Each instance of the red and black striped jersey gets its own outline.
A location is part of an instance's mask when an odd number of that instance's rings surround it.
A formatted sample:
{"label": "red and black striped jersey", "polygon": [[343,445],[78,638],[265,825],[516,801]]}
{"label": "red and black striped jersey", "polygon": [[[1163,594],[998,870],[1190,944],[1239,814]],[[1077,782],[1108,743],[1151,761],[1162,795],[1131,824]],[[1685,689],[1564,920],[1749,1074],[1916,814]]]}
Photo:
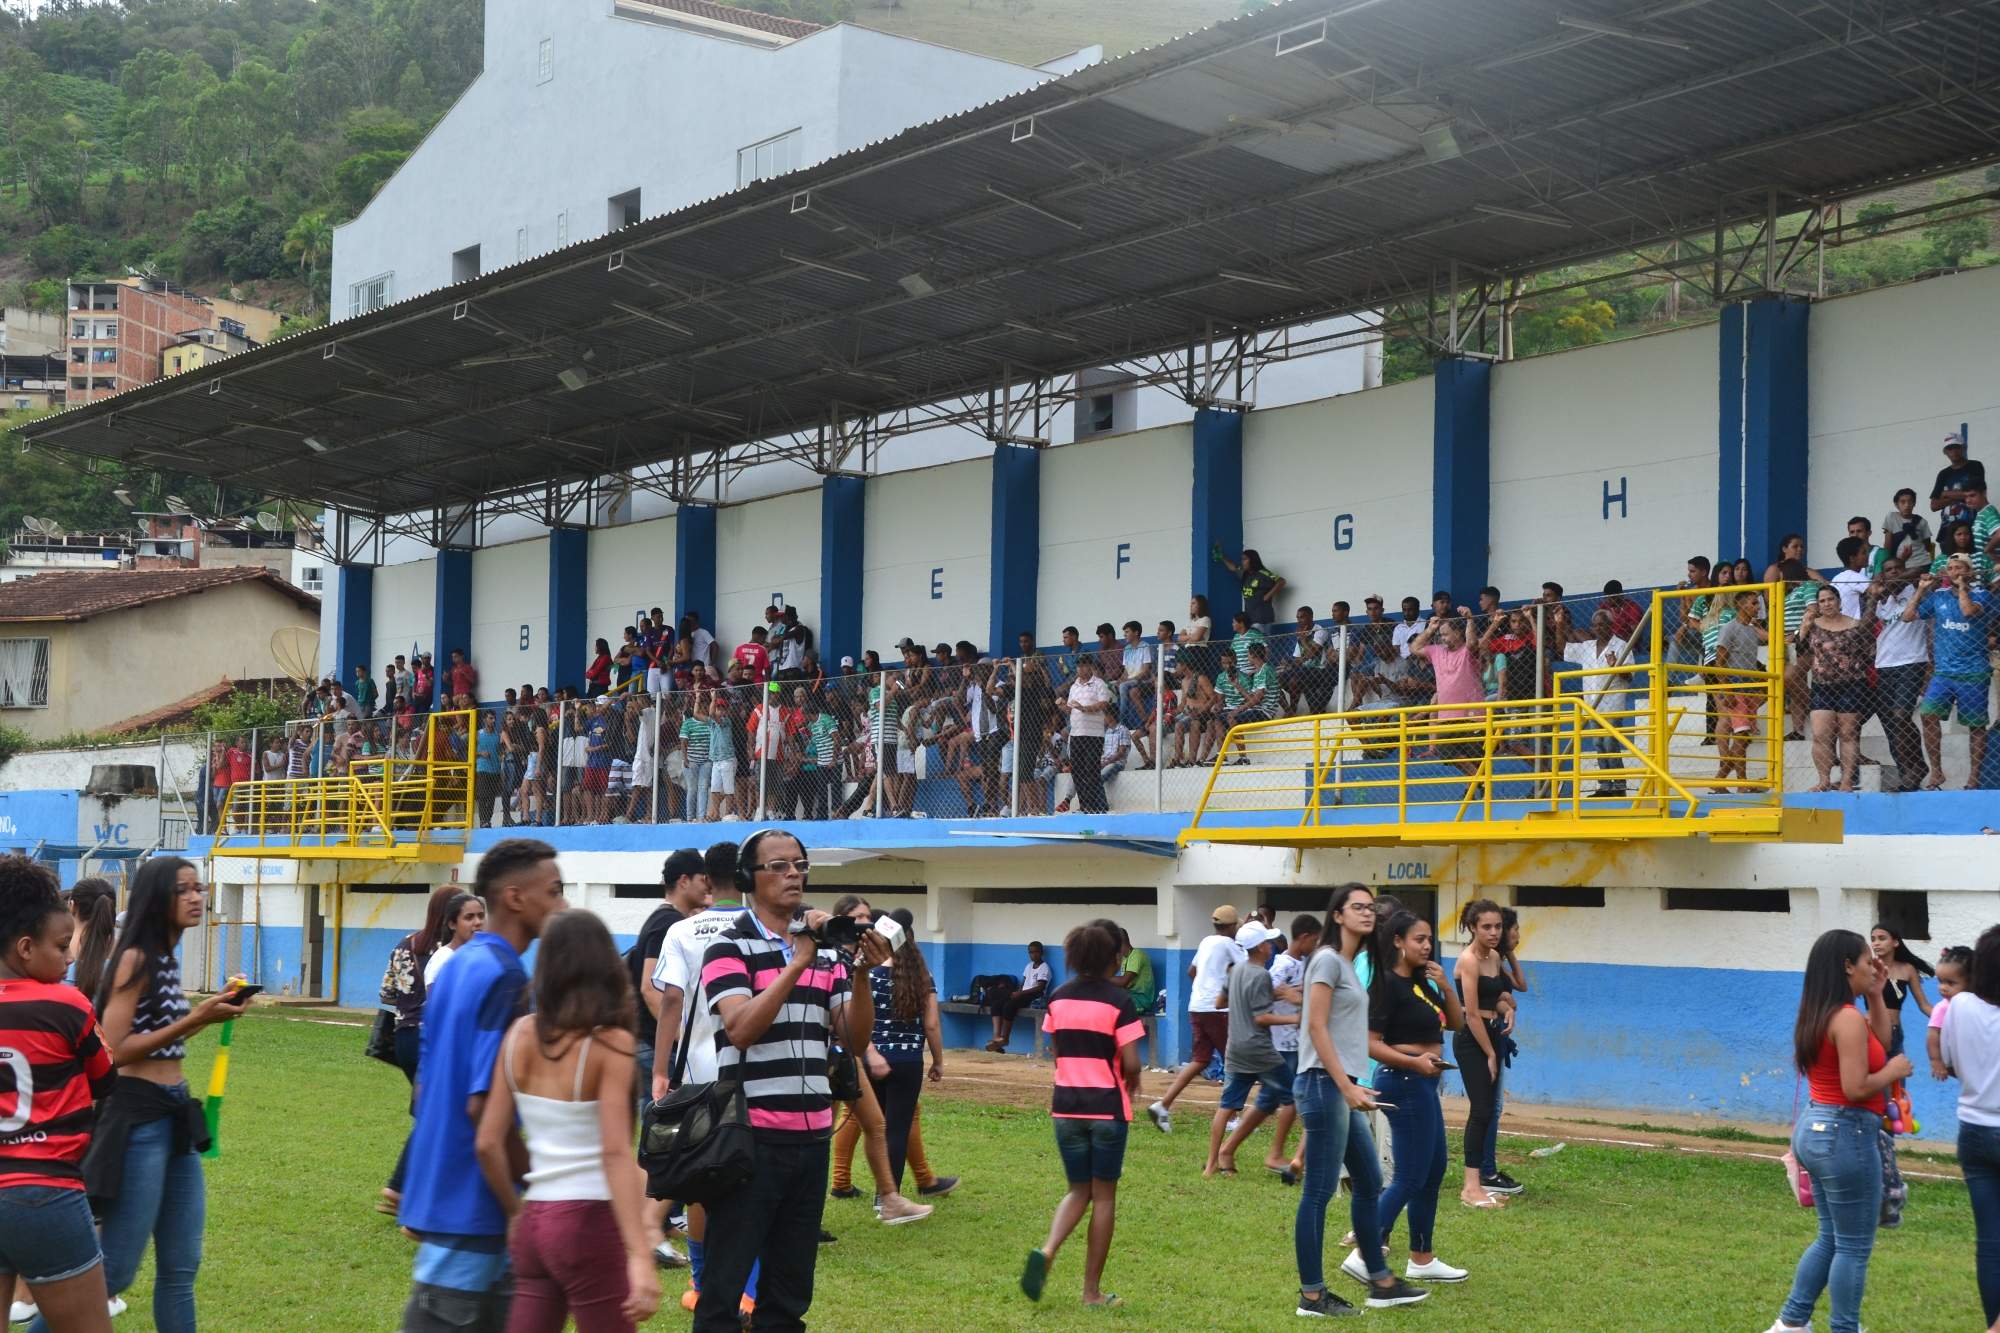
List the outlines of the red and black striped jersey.
{"label": "red and black striped jersey", "polygon": [[94,1125],[93,1102],[108,1097],[116,1079],[110,1054],[101,1038],[92,1004],[76,987],[21,978],[0,979],[0,1188],[25,1185],[83,1188],[80,1166]]}

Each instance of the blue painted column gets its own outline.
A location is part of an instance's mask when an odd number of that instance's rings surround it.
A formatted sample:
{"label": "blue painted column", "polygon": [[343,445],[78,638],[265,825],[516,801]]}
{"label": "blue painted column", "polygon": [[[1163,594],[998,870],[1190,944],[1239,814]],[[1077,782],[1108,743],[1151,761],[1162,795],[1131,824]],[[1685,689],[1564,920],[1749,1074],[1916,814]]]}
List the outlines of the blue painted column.
{"label": "blue painted column", "polygon": [[1241,608],[1240,586],[1235,575],[1213,557],[1217,546],[1232,560],[1239,558],[1243,545],[1242,500],[1242,443],[1244,416],[1243,412],[1206,407],[1197,409],[1193,424],[1193,477],[1191,523],[1191,593],[1208,597],[1213,638],[1228,639],[1230,617]]}
{"label": "blue painted column", "polygon": [[377,664],[372,662],[373,566],[344,564],[338,567],[338,599],[335,653],[335,671],[344,688],[352,688],[354,668],[358,665],[368,667],[371,677],[378,675]]}
{"label": "blue painted column", "polygon": [[551,691],[566,685],[581,691],[589,645],[588,620],[588,566],[589,534],[587,529],[565,527],[552,529],[549,536],[547,589],[548,595],[546,662],[546,680]]}
{"label": "blue painted column", "polygon": [[991,495],[989,653],[997,657],[1016,652],[1016,636],[1021,632],[1035,633],[1038,601],[1039,545],[1040,451],[1032,447],[998,444],[994,445]]}
{"label": "blue painted column", "polygon": [[1767,295],[1731,305],[1722,311],[1720,340],[1718,455],[1718,549],[1725,558],[1746,557],[1759,570],[1772,561],[1785,534],[1806,531],[1808,467],[1807,355],[1810,302],[1800,298]]}
{"label": "blue painted column", "polygon": [[1441,359],[1435,367],[1432,495],[1433,589],[1449,590],[1458,602],[1469,605],[1488,580],[1490,481],[1490,392],[1492,363],[1479,359],[1452,357]]}
{"label": "blue painted column", "polygon": [[692,611],[700,617],[702,626],[713,634],[717,633],[716,583],[717,511],[714,507],[682,504],[677,509],[676,535],[675,598],[673,614],[678,617]]}
{"label": "blue painted column", "polygon": [[446,691],[445,677],[451,672],[451,649],[464,648],[469,662],[472,651],[472,552],[446,547],[437,553],[437,606],[431,632],[431,664],[437,668],[437,679],[431,694],[431,706],[435,707],[443,701]]}
{"label": "blue painted column", "polygon": [[822,663],[829,673],[836,671],[842,655],[860,659],[862,636],[866,479],[860,476],[827,475],[822,481],[821,546],[821,599],[817,640]]}

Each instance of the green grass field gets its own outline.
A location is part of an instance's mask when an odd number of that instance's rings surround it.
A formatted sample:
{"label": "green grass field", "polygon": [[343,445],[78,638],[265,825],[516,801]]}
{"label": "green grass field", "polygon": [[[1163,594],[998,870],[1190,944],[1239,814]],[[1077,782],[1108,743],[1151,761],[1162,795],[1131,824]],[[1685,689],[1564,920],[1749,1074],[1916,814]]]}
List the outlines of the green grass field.
{"label": "green grass field", "polygon": [[[1082,1232],[1059,1259],[1043,1303],[1031,1306],[1015,1287],[1022,1255],[1042,1238],[1062,1179],[1043,1111],[926,1094],[925,1142],[936,1167],[966,1182],[924,1223],[891,1229],[875,1223],[865,1202],[829,1202],[825,1222],[840,1240],[822,1251],[813,1327],[828,1330],[1053,1330],[1098,1328],[1108,1319],[1130,1329],[1295,1329],[1291,1225],[1297,1194],[1260,1172],[1203,1181],[1198,1116],[1183,1113],[1173,1136],[1134,1129],[1107,1287],[1128,1301],[1115,1315],[1078,1308]],[[1503,1161],[1530,1189],[1502,1215],[1471,1213],[1447,1190],[1436,1238],[1440,1254],[1474,1276],[1413,1309],[1371,1312],[1369,1319],[1450,1330],[1754,1330],[1770,1325],[1812,1220],[1787,1199],[1780,1169],[1767,1161],[1574,1145],[1552,1159],[1528,1160],[1530,1141],[1503,1139]],[[404,1081],[393,1069],[362,1057],[363,1029],[267,1011],[238,1023],[219,1159],[209,1163],[209,1223],[198,1297],[204,1327],[237,1330],[346,1330],[374,1333],[393,1328],[407,1285],[410,1244],[372,1206],[406,1130]],[[1978,1328],[1969,1203],[1960,1184],[1915,1180],[1904,1227],[1881,1235],[1870,1272],[1867,1323],[1899,1333]],[[149,1329],[149,1261],[120,1330]],[[202,1038],[188,1068],[196,1091],[204,1089],[213,1040]],[[675,1306],[659,1313],[648,1328],[686,1328],[689,1318]],[[1335,1201],[1331,1235],[1345,1230],[1345,1200]]]}

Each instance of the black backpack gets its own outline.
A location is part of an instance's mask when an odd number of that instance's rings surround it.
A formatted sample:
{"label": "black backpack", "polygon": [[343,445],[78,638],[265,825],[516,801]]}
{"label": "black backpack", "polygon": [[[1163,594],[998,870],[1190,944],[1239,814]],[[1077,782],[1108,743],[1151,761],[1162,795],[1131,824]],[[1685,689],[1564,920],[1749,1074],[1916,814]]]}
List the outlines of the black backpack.
{"label": "black backpack", "polygon": [[738,1069],[734,1066],[711,1084],[682,1084],[696,1008],[690,1002],[670,1080],[677,1085],[666,1097],[649,1103],[642,1113],[638,1161],[647,1174],[647,1195],[652,1198],[706,1204],[730,1194],[748,1181],[754,1171],[754,1140]]}

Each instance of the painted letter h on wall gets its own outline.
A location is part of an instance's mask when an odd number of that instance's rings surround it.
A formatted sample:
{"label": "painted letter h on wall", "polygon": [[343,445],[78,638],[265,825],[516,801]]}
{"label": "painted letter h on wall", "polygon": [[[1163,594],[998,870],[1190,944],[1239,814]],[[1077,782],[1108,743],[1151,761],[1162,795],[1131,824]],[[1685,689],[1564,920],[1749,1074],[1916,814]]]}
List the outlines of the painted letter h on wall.
{"label": "painted letter h on wall", "polygon": [[1605,522],[1609,520],[1611,507],[1615,503],[1619,509],[1621,518],[1628,518],[1627,507],[1628,478],[1620,476],[1618,491],[1614,494],[1611,489],[1608,479],[1602,482],[1602,517]]}

